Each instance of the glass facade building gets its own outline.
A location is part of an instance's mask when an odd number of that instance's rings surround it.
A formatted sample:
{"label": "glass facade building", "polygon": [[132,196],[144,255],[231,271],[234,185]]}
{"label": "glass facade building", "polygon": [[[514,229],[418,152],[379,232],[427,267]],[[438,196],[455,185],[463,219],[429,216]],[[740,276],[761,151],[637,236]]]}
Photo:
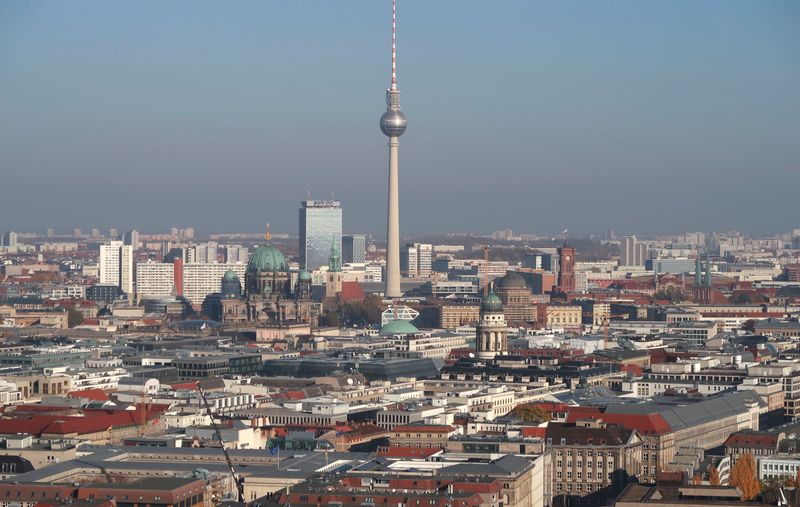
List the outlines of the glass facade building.
{"label": "glass facade building", "polygon": [[362,263],[366,262],[366,235],[346,235],[342,237],[342,261],[345,263]]}
{"label": "glass facade building", "polygon": [[342,210],[340,201],[320,201],[309,200],[302,201],[299,213],[299,241],[300,263],[303,268],[309,271],[313,271],[328,264],[332,243],[336,242],[337,247],[341,247],[342,233]]}

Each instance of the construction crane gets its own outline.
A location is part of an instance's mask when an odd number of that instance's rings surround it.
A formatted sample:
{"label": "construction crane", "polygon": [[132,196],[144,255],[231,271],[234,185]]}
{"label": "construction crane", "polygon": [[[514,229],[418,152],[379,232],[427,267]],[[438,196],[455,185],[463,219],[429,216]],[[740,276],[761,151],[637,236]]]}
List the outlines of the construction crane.
{"label": "construction crane", "polygon": [[237,502],[244,502],[244,493],[242,484],[239,481],[235,472],[232,461],[223,441],[219,427],[216,422],[212,413],[211,407],[199,382],[197,384],[197,388],[206,410],[207,414],[210,418],[216,437],[221,447],[228,466],[230,471],[231,476],[237,489],[238,495]]}

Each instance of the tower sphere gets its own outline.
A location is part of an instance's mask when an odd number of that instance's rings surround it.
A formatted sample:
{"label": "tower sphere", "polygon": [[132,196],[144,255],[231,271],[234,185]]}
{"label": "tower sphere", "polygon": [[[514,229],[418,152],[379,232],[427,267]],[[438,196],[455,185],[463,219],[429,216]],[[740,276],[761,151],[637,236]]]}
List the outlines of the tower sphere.
{"label": "tower sphere", "polygon": [[388,137],[399,137],[405,132],[407,125],[407,121],[403,113],[398,110],[388,110],[380,117],[380,130]]}

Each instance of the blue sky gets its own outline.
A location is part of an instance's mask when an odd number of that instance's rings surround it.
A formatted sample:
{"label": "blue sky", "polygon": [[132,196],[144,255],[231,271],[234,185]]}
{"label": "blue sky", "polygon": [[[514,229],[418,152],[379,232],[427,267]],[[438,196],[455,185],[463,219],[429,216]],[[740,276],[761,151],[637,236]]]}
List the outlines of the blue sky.
{"label": "blue sky", "polygon": [[[507,228],[528,232],[601,232],[674,232],[703,229],[773,232],[800,226],[797,197],[800,186],[800,2],[727,0],[648,2],[398,0],[398,80],[409,128],[401,140],[401,230],[403,235]],[[389,77],[390,2],[385,0],[204,2],[196,1],[80,2],[9,0],[0,3],[0,229],[138,228],[153,231],[188,225],[202,231],[257,231],[269,220],[275,230],[296,232],[298,203],[310,191],[317,198],[335,197],[343,200],[345,231],[384,234],[387,145],[377,126]]]}

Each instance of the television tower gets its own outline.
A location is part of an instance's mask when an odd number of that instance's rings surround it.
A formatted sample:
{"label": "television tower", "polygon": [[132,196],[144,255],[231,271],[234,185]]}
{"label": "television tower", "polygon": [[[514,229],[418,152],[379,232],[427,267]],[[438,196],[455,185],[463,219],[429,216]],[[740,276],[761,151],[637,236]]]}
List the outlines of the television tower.
{"label": "television tower", "polygon": [[398,158],[399,146],[399,137],[406,131],[407,121],[400,109],[399,91],[397,87],[396,70],[396,0],[392,0],[392,48],[391,85],[386,94],[387,111],[380,117],[380,129],[389,139],[389,173],[388,196],[387,239],[386,274],[385,298],[396,298],[401,296],[400,279],[399,210]]}

